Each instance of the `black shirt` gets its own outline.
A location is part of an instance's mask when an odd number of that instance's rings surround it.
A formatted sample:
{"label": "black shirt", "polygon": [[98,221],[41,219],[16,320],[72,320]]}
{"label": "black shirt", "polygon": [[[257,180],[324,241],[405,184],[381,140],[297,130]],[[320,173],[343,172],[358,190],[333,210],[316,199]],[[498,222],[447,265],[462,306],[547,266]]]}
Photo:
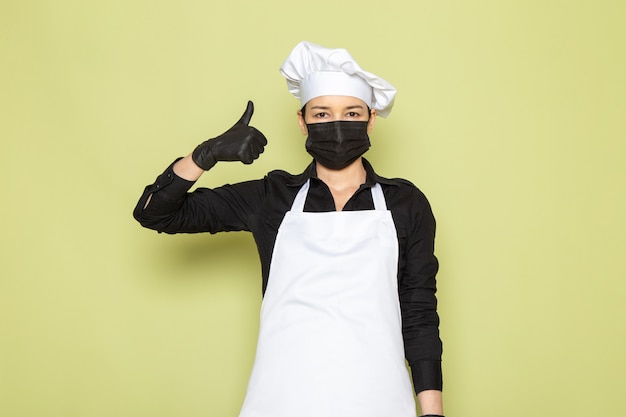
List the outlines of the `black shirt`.
{"label": "black shirt", "polygon": [[[310,178],[310,186],[304,209],[308,212],[322,212],[335,211],[335,204],[329,188],[317,177],[314,162],[302,174],[294,175],[279,170],[268,173],[264,178],[216,188],[198,188],[192,192],[187,192],[195,183],[180,178],[174,173],[172,164],[156,179],[155,183],[146,187],[134,211],[134,216],[144,227],[167,233],[184,233],[236,231],[251,231],[259,252],[262,268],[262,288],[264,293],[267,286],[271,258],[279,226],[301,186]],[[395,224],[399,243],[398,288],[402,319],[405,354],[411,368],[415,392],[430,389],[442,390],[441,354],[442,346],[439,336],[435,278],[439,264],[434,254],[435,221],[429,204],[423,193],[411,183],[402,179],[388,179],[378,176],[367,161],[363,159],[367,179],[344,206],[343,210],[374,210],[370,187],[379,182]]]}

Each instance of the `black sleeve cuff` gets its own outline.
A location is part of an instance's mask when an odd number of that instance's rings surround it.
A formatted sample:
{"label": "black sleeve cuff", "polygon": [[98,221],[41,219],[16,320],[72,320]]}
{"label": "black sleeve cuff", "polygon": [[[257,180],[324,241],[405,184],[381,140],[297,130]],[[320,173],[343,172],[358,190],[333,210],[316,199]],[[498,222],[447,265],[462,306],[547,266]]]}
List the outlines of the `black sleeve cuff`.
{"label": "black sleeve cuff", "polygon": [[161,199],[169,201],[180,201],[185,195],[189,189],[193,186],[195,182],[183,179],[175,174],[173,168],[174,164],[182,158],[179,158],[171,164],[160,176],[158,176],[155,182],[151,187],[152,188],[151,193],[158,193]]}
{"label": "black sleeve cuff", "polygon": [[182,158],[178,158],[160,175],[156,179],[154,183],[146,187],[133,212],[135,218],[141,222],[148,216],[157,215],[165,215],[175,211],[181,206],[185,198],[187,191],[193,186],[195,182],[186,180],[176,175],[173,170],[174,164]]}
{"label": "black sleeve cuff", "polygon": [[441,361],[429,360],[424,360],[410,364],[414,388],[415,392],[418,393],[425,390],[442,390],[443,384]]}

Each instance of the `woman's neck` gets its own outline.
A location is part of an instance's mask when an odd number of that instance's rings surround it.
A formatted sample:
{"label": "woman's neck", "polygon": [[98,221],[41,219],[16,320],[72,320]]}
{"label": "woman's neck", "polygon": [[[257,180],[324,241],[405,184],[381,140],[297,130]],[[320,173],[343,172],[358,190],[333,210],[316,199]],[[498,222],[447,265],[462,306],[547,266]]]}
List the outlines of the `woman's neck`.
{"label": "woman's neck", "polygon": [[342,189],[358,187],[366,181],[366,172],[361,157],[360,157],[346,167],[340,170],[332,170],[316,162],[317,177],[333,189]]}
{"label": "woman's neck", "polygon": [[332,170],[316,162],[317,177],[321,180],[329,187],[335,201],[336,210],[341,211],[346,203],[350,198],[366,180],[366,171],[360,157],[348,166],[340,170]]}

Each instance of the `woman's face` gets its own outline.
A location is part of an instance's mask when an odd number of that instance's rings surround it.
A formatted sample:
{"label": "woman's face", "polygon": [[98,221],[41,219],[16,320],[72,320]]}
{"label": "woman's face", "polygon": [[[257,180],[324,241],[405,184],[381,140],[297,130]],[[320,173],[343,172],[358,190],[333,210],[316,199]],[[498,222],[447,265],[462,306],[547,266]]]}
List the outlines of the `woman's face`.
{"label": "woman's face", "polygon": [[307,133],[306,124],[323,123],[337,121],[369,121],[368,128],[368,134],[372,130],[376,116],[376,110],[368,111],[368,107],[365,102],[358,98],[349,96],[321,96],[312,99],[306,103],[304,117],[301,110],[297,112],[299,122],[301,129],[306,136]]}

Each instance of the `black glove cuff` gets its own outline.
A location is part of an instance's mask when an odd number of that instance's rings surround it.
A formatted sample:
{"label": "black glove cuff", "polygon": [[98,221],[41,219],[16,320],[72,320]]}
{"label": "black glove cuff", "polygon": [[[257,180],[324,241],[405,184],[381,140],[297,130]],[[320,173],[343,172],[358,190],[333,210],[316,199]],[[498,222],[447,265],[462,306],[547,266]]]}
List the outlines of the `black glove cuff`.
{"label": "black glove cuff", "polygon": [[211,151],[212,145],[209,139],[199,145],[195,148],[192,154],[192,159],[196,165],[206,171],[212,168],[217,162]]}

